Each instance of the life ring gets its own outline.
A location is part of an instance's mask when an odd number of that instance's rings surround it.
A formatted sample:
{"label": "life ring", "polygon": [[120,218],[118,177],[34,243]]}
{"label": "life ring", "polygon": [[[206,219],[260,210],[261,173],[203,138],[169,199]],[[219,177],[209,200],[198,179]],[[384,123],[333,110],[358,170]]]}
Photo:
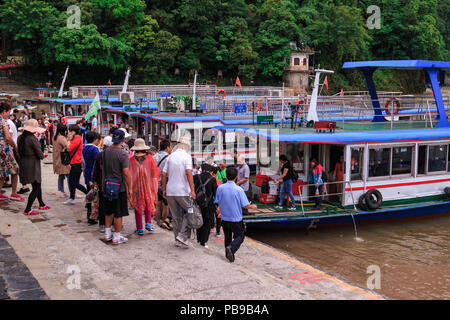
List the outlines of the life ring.
{"label": "life ring", "polygon": [[[376,189],[371,189],[367,191],[364,197],[365,199],[365,203],[369,209],[373,210],[377,209],[381,206],[382,202],[382,195],[380,191]],[[373,196],[375,196],[376,200],[377,201],[373,201]]]}
{"label": "life ring", "polygon": [[259,110],[259,105],[257,101],[255,100],[254,100],[250,102],[249,107],[249,111],[252,112],[258,112]]}
{"label": "life ring", "polygon": [[[299,99],[298,101],[297,99],[296,106],[296,112],[299,114],[301,114],[307,110],[307,108],[306,103],[304,99]],[[302,102],[303,104],[303,108],[299,110],[299,108]]]}
{"label": "life ring", "polygon": [[223,93],[223,98],[227,97],[226,96],[226,91],[223,89],[219,89],[218,91],[217,89],[216,96],[219,96],[220,93]]}
{"label": "life ring", "polygon": [[392,114],[389,109],[389,106],[392,101],[394,101],[396,105],[396,108],[394,110],[393,115],[399,114],[398,113],[400,109],[400,103],[398,99],[396,98],[389,98],[386,102],[384,106],[385,111],[388,116],[392,115]]}

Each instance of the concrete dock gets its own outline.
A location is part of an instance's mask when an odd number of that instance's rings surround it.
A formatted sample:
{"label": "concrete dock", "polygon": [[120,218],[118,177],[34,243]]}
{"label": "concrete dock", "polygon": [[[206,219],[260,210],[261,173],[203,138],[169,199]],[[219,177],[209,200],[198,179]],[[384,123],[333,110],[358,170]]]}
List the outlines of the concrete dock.
{"label": "concrete dock", "polygon": [[[211,300],[217,299],[230,300],[240,299],[261,300],[269,299],[280,300],[323,299],[383,299],[379,295],[362,288],[358,288],[302,262],[278,250],[251,239],[247,238],[237,253],[235,262],[231,263],[225,258],[223,238],[211,237],[207,248],[203,248],[193,240],[188,248],[175,247],[173,233],[155,226],[155,231],[140,237],[132,233],[135,228],[134,213],[124,219],[124,233],[129,239],[128,243],[116,247],[99,240],[102,236],[97,226],[87,226],[84,198],[76,199],[76,205],[70,206],[62,204],[66,199],[59,198],[57,190],[57,176],[52,173],[51,154],[42,166],[44,201],[53,209],[31,217],[23,215],[25,204],[11,201],[0,204],[0,232],[21,260],[27,267],[50,299],[188,299]],[[8,187],[6,195],[11,194]]]}

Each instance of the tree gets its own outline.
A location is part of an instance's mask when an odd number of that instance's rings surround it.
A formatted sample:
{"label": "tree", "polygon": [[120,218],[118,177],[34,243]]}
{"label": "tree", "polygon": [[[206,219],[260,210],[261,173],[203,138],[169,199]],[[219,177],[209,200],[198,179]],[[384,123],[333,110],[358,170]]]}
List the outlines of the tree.
{"label": "tree", "polygon": [[258,32],[255,36],[255,47],[259,57],[257,64],[258,68],[262,75],[269,77],[275,76],[279,77],[283,74],[283,69],[288,66],[288,62],[290,59],[291,48],[289,46],[289,41],[298,41],[301,36],[301,30],[297,23],[293,13],[297,10],[294,3],[288,0],[266,0],[260,10],[261,22],[258,28]]}
{"label": "tree", "polygon": [[150,16],[145,16],[145,22],[142,26],[138,26],[129,32],[127,38],[127,42],[133,49],[131,60],[131,64],[137,71],[146,75],[147,80],[157,80],[159,74],[164,73],[174,66],[175,59],[181,47],[181,40],[177,36],[173,36],[169,31],[160,30],[157,21]]}

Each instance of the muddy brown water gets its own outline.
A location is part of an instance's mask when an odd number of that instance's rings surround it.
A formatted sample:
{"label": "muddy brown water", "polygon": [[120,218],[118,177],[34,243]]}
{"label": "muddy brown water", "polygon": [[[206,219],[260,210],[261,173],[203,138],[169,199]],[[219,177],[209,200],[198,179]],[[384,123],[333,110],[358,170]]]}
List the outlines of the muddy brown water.
{"label": "muddy brown water", "polygon": [[306,232],[300,229],[270,230],[248,230],[248,236],[282,250],[322,270],[348,282],[363,288],[367,288],[367,282],[372,273],[367,273],[369,266],[375,265],[379,267],[381,276],[380,289],[372,289],[390,299],[450,299],[450,216],[443,216],[411,221],[386,222],[373,224],[357,225],[358,237],[364,241],[356,241],[353,225],[344,226],[335,228],[320,228]]}

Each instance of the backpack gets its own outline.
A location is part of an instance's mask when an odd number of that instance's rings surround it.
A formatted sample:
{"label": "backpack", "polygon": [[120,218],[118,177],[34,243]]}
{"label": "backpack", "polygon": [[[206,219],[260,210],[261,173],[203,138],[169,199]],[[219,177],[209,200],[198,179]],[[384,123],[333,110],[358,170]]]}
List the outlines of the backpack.
{"label": "backpack", "polygon": [[293,182],[297,182],[299,178],[297,171],[292,167],[291,168],[291,179]]}
{"label": "backpack", "polygon": [[196,188],[196,199],[195,199],[198,206],[203,209],[207,208],[209,205],[213,195],[207,195],[206,188],[206,186],[214,177],[211,176],[204,184],[202,181],[201,175],[198,175],[200,181],[200,185]]}

